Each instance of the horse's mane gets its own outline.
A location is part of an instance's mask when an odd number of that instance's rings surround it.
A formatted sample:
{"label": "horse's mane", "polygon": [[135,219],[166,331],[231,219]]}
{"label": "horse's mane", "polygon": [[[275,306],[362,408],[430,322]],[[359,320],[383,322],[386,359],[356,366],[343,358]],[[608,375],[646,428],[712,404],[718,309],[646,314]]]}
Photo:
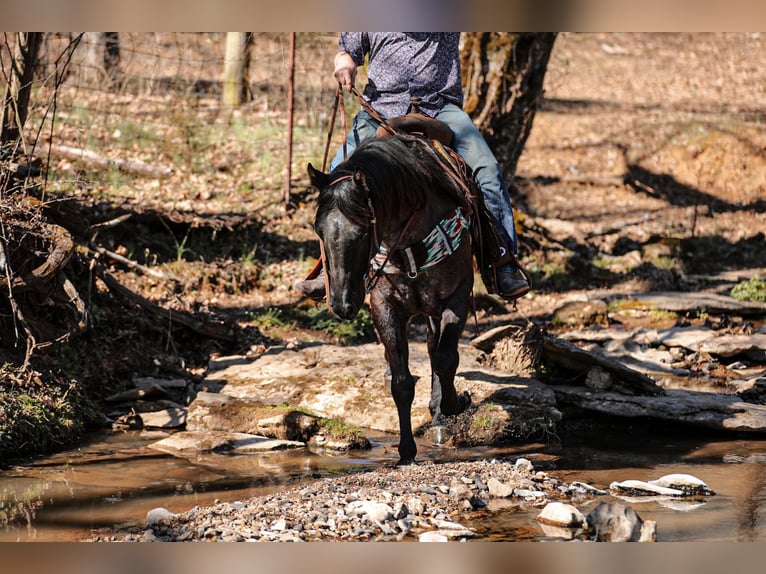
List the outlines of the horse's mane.
{"label": "horse's mane", "polygon": [[[347,174],[352,176],[336,185],[333,194],[335,203],[353,221],[369,216],[368,197],[375,211],[375,215],[382,221],[389,221],[393,218],[407,217],[413,212],[424,208],[429,190],[439,193],[445,193],[459,201],[456,187],[432,153],[424,147],[427,143],[414,136],[394,135],[369,140],[361,144],[349,158],[332,172],[331,177]],[[358,181],[352,175],[361,172],[364,176],[364,182]]]}

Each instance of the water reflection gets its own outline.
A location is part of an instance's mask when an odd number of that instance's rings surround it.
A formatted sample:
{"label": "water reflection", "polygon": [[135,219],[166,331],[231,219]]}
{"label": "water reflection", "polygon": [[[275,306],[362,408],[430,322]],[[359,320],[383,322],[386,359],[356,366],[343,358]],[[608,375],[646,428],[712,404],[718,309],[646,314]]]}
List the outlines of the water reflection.
{"label": "water reflection", "polygon": [[[347,456],[319,454],[303,450],[234,456],[210,453],[181,458],[159,453],[146,447],[160,436],[137,432],[96,437],[78,449],[0,471],[0,541],[72,541],[87,538],[93,529],[143,523],[147,511],[160,506],[176,513],[200,506],[258,496],[300,481],[357,471],[395,460],[395,438],[386,435],[372,436],[373,450]],[[689,501],[649,499],[627,501],[643,519],[658,521],[658,540],[691,541],[709,540],[766,541],[764,498],[766,482],[766,440],[683,439],[644,435],[640,440],[627,436],[582,437],[579,441],[550,445],[536,444],[505,448],[452,449],[418,445],[423,459],[444,460],[526,456],[538,467],[568,482],[581,481],[606,490],[611,482],[630,479],[652,480],[671,473],[693,474],[703,480],[716,492],[716,496]],[[507,501],[502,506],[474,514],[471,524],[485,540],[554,540],[534,520],[541,509]],[[585,514],[602,499],[617,499],[609,495],[597,498],[585,497],[573,501]]]}

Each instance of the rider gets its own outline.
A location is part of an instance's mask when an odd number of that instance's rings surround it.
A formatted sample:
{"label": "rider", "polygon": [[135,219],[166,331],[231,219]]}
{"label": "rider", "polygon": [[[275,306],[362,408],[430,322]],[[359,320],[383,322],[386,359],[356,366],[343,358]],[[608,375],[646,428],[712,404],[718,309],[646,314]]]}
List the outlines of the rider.
{"label": "rider", "polygon": [[[510,198],[503,177],[502,170],[480,132],[462,108],[463,96],[459,50],[459,33],[372,33],[346,32],[341,34],[334,62],[334,77],[343,88],[350,91],[355,85],[357,69],[368,58],[368,82],[363,95],[383,118],[393,118],[407,113],[412,103],[416,101],[419,111],[446,123],[454,133],[453,148],[472,169],[475,180],[506,244],[517,254],[518,243]],[[514,264],[499,266],[496,271],[497,293],[506,300],[514,300],[526,294],[531,287]],[[363,108],[355,117],[346,142],[348,155],[366,138],[374,137],[379,124]],[[324,275],[298,282],[295,288],[312,299],[322,299],[326,296]],[[342,146],[330,164],[330,171],[345,159]]]}

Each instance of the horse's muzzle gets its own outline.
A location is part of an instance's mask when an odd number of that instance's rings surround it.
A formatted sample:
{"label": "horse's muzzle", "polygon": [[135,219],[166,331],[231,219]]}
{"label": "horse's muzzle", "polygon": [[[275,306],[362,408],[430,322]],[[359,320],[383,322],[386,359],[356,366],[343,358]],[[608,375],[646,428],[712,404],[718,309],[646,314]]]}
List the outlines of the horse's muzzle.
{"label": "horse's muzzle", "polygon": [[333,313],[341,320],[353,320],[359,312],[361,306],[353,302],[343,301],[338,303],[331,301],[330,307]]}

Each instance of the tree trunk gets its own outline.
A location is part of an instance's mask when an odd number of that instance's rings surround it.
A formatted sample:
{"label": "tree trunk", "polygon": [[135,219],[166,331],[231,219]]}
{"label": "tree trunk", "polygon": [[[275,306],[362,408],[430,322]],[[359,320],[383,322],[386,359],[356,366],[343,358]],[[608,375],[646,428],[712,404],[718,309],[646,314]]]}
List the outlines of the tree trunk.
{"label": "tree trunk", "polygon": [[15,33],[15,45],[8,74],[8,82],[6,89],[0,121],[0,147],[16,142],[20,138],[27,116],[29,100],[31,91],[34,68],[44,33],[36,32],[22,33]]}
{"label": "tree trunk", "polygon": [[249,55],[250,33],[227,32],[226,39],[222,103],[226,106],[235,107],[246,101],[248,95],[247,82],[247,74],[249,63]]}
{"label": "tree trunk", "polygon": [[517,164],[532,127],[533,121],[543,93],[543,82],[549,59],[557,33],[470,32],[461,34],[461,61],[465,97],[464,108],[484,135],[507,176],[512,177],[515,173]]}
{"label": "tree trunk", "polygon": [[119,37],[118,32],[103,32],[104,46],[103,63],[106,74],[109,79],[115,86],[119,86],[120,80],[120,56]]}

